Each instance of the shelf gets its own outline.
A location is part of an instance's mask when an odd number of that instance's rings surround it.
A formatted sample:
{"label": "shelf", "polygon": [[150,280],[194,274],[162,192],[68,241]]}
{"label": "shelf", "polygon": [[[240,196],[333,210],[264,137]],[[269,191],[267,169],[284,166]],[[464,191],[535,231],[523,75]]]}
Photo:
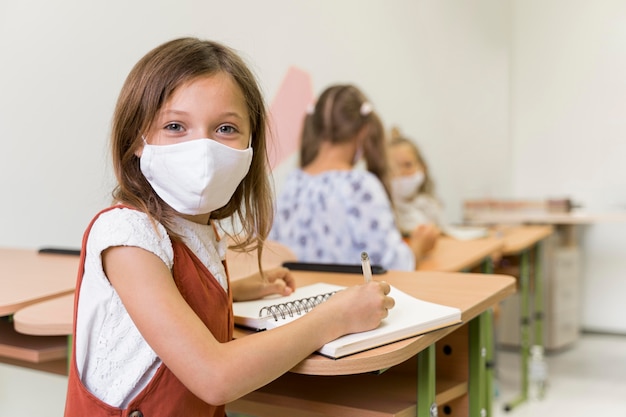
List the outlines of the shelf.
{"label": "shelf", "polygon": [[68,340],[67,336],[35,336],[27,335],[16,332],[11,321],[3,317],[0,321],[0,359],[14,360],[37,364],[58,360],[66,361],[68,348]]}
{"label": "shelf", "polygon": [[[412,359],[384,372],[341,376],[315,376],[290,373],[229,405],[228,410],[253,414],[259,417],[291,416],[295,415],[309,417],[340,415],[348,417],[400,417],[416,415],[417,382],[416,361]],[[467,396],[468,389],[467,381],[437,380],[436,402],[441,405]]]}

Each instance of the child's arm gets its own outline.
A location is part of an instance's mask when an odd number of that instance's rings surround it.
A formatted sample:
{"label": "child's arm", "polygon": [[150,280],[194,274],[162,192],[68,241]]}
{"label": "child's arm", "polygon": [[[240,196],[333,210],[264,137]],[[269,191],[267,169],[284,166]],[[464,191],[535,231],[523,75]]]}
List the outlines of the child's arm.
{"label": "child's arm", "polygon": [[265,280],[259,272],[248,277],[231,281],[231,287],[234,301],[243,301],[261,298],[268,295],[275,294],[286,296],[291,294],[296,288],[295,280],[288,269],[283,267],[276,268],[264,271]]}
{"label": "child's arm", "polygon": [[211,404],[223,404],[234,400],[266,384],[286,372],[310,354],[329,341],[348,333],[370,330],[378,326],[394,303],[393,299],[388,297],[389,285],[383,282],[373,282],[343,290],[298,320],[270,331],[262,332],[226,343],[219,343],[181,296],[166,265],[154,254],[136,247],[113,247],[103,253],[103,264],[108,278],[119,295],[132,319],[145,339],[172,372],[196,395]]}
{"label": "child's arm", "polygon": [[416,264],[429,252],[433,249],[440,235],[439,229],[434,224],[419,224],[413,231],[409,237],[408,243],[412,250],[416,258]]}

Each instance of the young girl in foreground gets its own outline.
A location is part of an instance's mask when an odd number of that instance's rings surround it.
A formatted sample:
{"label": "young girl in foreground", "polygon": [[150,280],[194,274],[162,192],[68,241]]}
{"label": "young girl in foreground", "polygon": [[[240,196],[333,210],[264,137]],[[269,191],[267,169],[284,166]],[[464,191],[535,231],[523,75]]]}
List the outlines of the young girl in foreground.
{"label": "young girl in foreground", "polygon": [[112,157],[118,184],[114,192],[116,205],[99,213],[85,232],[76,298],[74,344],[66,405],[65,416],[225,416],[225,404],[252,391],[280,376],[327,342],[345,334],[376,328],[393,305],[388,285],[377,281],[341,291],[294,323],[232,341],[232,300],[252,299],[275,293],[286,295],[295,290],[295,283],[288,270],[281,268],[230,283],[223,263],[225,248],[220,245],[212,221],[235,215],[241,220],[246,236],[241,246],[261,245],[270,228],[272,205],[266,174],[266,111],[258,86],[242,60],[232,50],[213,42],[184,38],[165,43],[144,56],[131,71],[121,92],[114,115],[112,134]]}

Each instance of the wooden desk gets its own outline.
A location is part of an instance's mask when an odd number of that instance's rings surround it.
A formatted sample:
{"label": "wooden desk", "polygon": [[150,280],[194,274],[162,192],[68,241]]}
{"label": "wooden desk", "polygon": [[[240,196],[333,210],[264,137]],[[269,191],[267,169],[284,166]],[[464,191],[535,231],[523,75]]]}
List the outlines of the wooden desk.
{"label": "wooden desk", "polygon": [[[257,251],[253,251],[245,253],[228,250],[226,256],[230,280],[233,281],[250,275],[258,272]],[[283,262],[290,261],[294,261],[298,258],[289,248],[275,241],[266,241],[262,253],[262,258],[261,262],[264,270],[270,269],[281,266]]]}
{"label": "wooden desk", "polygon": [[493,235],[500,237],[503,241],[503,255],[518,255],[524,251],[527,250],[548,237],[554,232],[554,228],[549,225],[519,225],[515,226],[501,226],[493,228]]}
{"label": "wooden desk", "polygon": [[[44,360],[55,360],[52,368],[46,365],[46,369],[56,373],[67,374],[66,360],[71,350],[71,335],[73,331],[73,311],[74,293],[79,257],[64,255],[38,255],[33,251],[2,250],[0,254],[0,260],[3,255],[9,256],[13,252],[18,253],[24,261],[30,261],[28,268],[21,268],[17,260],[11,266],[12,275],[24,281],[32,282],[31,276],[38,277],[47,282],[54,289],[58,288],[64,290],[47,293],[43,293],[37,281],[31,286],[24,285],[23,293],[30,296],[27,303],[12,303],[14,329],[21,334],[11,335],[14,345],[21,345],[19,360],[31,360],[37,363],[36,369],[42,369]],[[236,252],[228,250],[227,258],[231,280],[239,279],[258,271],[256,251],[246,253]],[[295,259],[295,255],[287,248],[275,242],[268,241],[262,254],[262,264],[265,269],[275,268],[281,265],[283,261]],[[11,352],[3,350],[0,344],[0,361],[7,357],[5,361],[15,359],[17,354],[13,347]],[[0,331],[13,333],[12,328],[4,326]],[[0,280],[5,270],[3,263],[0,269]],[[30,363],[17,362],[19,365],[33,367]],[[65,275],[71,271],[71,280],[65,280]],[[33,295],[39,295],[36,301],[32,299]],[[35,352],[35,347],[39,347],[40,353]],[[40,336],[58,336],[44,338]],[[31,262],[34,258],[38,262]]]}
{"label": "wooden desk", "polygon": [[13,319],[15,330],[20,333],[29,335],[46,336],[71,335],[73,331],[73,313],[74,293],[71,293],[31,305],[20,310],[14,314]]}
{"label": "wooden desk", "polygon": [[441,236],[433,249],[418,265],[417,270],[422,271],[456,272],[465,271],[480,265],[493,254],[498,252],[503,248],[504,242],[499,238],[494,236],[471,240],[459,240],[445,236]]}
{"label": "wooden desk", "polygon": [[[65,255],[39,254],[35,250],[0,248],[0,316],[9,316],[21,309],[56,297],[73,293],[75,284],[78,265],[78,257]],[[65,373],[67,350],[67,338],[62,336],[58,337],[44,337],[19,334],[13,329],[12,317],[4,317],[0,326],[0,361],[11,364],[58,373]]]}
{"label": "wooden desk", "polygon": [[560,213],[544,211],[503,211],[489,211],[475,212],[465,215],[465,221],[469,223],[476,224],[547,224],[555,225],[560,224],[566,225],[587,224],[602,222],[622,222],[626,221],[626,212],[588,212],[576,210],[569,212]]}
{"label": "wooden desk", "polygon": [[[528,369],[527,365],[530,349],[531,305],[534,310],[533,318],[534,334],[534,344],[543,346],[543,319],[542,292],[541,264],[539,254],[541,242],[553,233],[554,227],[547,225],[516,225],[493,227],[490,238],[467,241],[459,241],[444,237],[440,238],[431,256],[420,263],[419,270],[447,271],[460,271],[472,268],[484,261],[492,254],[500,250],[503,256],[515,256],[521,258],[521,266],[519,281],[521,301],[520,318],[521,362],[520,373],[522,392],[518,398],[504,406],[508,411],[528,398]],[[487,359],[488,365],[494,362],[494,343],[492,333],[488,331],[484,333]],[[490,365],[487,370],[487,395],[485,401],[487,413],[491,413],[492,374],[493,370]],[[493,318],[490,311],[486,311],[479,319],[483,321],[483,328],[493,328]],[[531,277],[534,282],[534,300],[530,296],[530,287]],[[533,274],[531,274],[531,255],[534,262]],[[485,265],[486,272],[490,269]]]}
{"label": "wooden desk", "polygon": [[[457,272],[475,270],[479,267],[483,273],[493,273],[492,255],[503,252],[504,241],[500,235],[493,234],[488,237],[470,240],[458,240],[444,235],[438,239],[437,244],[431,253],[418,266],[418,270],[425,271],[444,271]],[[495,354],[495,346],[493,333],[494,325],[493,313],[492,309],[487,309],[476,320],[480,322],[480,336],[485,352],[485,387],[482,400],[482,405],[487,415],[491,415],[492,409],[494,388],[493,387],[493,366]]]}
{"label": "wooden desk", "polygon": [[[297,366],[286,378],[290,378],[297,373],[324,375],[365,373],[393,367],[392,372],[382,374],[380,381],[395,381],[405,387],[399,393],[409,400],[409,408],[415,411],[417,394],[415,371],[416,357],[421,359],[420,369],[431,369],[431,372],[420,372],[419,390],[422,398],[429,398],[419,403],[429,405],[438,402],[442,408],[466,410],[460,414],[467,414],[466,409],[473,406],[475,410],[471,415],[479,415],[480,409],[469,397],[468,392],[484,392],[483,358],[480,353],[482,348],[481,336],[469,336],[480,334],[478,320],[471,320],[488,306],[496,303],[514,292],[513,279],[501,276],[493,281],[484,281],[480,275],[424,273],[394,273],[394,279],[389,273],[384,278],[405,291],[410,288],[422,298],[444,304],[454,299],[453,304],[463,310],[463,319],[472,322],[459,328],[445,329],[335,361],[314,355]],[[32,306],[16,314],[16,328],[31,334],[71,334],[72,324],[72,293]],[[326,274],[296,272],[299,285],[318,280]],[[254,414],[258,415],[256,395],[265,396],[259,391],[232,405],[240,404],[245,408],[255,404]],[[340,274],[332,281],[342,284],[361,283],[361,275],[352,276]],[[472,373],[465,367],[458,368],[450,365],[450,358],[471,363]],[[270,261],[276,252],[267,251],[268,263],[264,260],[264,266],[271,267],[280,260]],[[439,379],[435,392],[434,372],[436,366]],[[450,354],[450,345],[460,347]],[[463,285],[457,285],[460,277],[464,280]],[[441,352],[435,356],[437,346]],[[468,276],[479,280],[467,280]],[[362,390],[358,395],[362,400]],[[384,384],[388,390],[392,387]],[[403,381],[411,381],[408,385]]]}
{"label": "wooden desk", "polygon": [[[19,332],[30,335],[71,335],[73,331],[73,320],[74,282],[71,293],[60,296],[25,307],[16,312],[13,317],[15,329]],[[244,253],[228,251],[227,256],[230,279],[234,280],[242,278],[258,271],[256,256],[256,252]],[[262,256],[262,264],[265,269],[269,269],[280,266],[283,261],[296,259],[294,254],[288,249],[274,242],[268,242]],[[76,258],[75,271],[78,267],[78,258]]]}
{"label": "wooden desk", "polygon": [[0,304],[0,316],[11,315],[23,307],[61,295],[73,292],[75,286],[79,259],[75,256],[64,255],[38,254],[36,250],[0,248]]}
{"label": "wooden desk", "polygon": [[[480,323],[476,318],[483,312],[515,291],[515,280],[511,277],[497,275],[427,272],[403,272],[391,271],[380,277],[403,291],[425,300],[460,307],[465,324],[437,331],[336,360],[313,354],[294,368],[291,372],[262,388],[228,405],[230,411],[248,413],[258,416],[318,416],[327,415],[360,416],[430,415],[433,406],[446,415],[481,415],[485,387],[484,372],[485,368]],[[343,285],[354,285],[362,282],[362,275],[301,272],[294,273],[299,286],[320,281],[325,281]],[[244,337],[247,331],[237,330],[236,337]],[[438,378],[435,388],[435,371]],[[389,369],[380,375],[379,371]]]}

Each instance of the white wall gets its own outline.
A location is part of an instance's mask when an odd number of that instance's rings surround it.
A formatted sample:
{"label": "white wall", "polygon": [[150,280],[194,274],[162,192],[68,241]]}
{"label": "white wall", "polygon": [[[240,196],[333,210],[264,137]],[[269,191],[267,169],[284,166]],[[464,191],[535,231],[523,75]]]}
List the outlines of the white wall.
{"label": "white wall", "polygon": [[[0,211],[0,246],[35,247],[44,245],[79,246],[84,227],[96,211],[108,203],[111,183],[107,144],[111,115],[119,89],[132,65],[148,50],[162,42],[178,36],[192,35],[220,40],[239,50],[255,69],[269,102],[291,64],[311,72],[316,94],[333,82],[355,82],[367,93],[388,124],[399,124],[408,134],[420,139],[434,168],[440,190],[451,217],[460,218],[460,199],[476,192],[504,190],[508,181],[507,102],[508,9],[499,0],[457,1],[350,1],[293,2],[286,0],[221,2],[180,0],[83,2],[79,0],[1,2],[0,19],[0,136],[3,146],[0,156],[0,187],[3,196]],[[505,157],[492,158],[485,149]]]}
{"label": "white wall", "polygon": [[[512,78],[512,99],[513,193],[519,197],[555,197],[568,196],[592,211],[613,211],[626,209],[626,51],[626,3],[622,0],[516,0],[513,7]],[[601,224],[585,227],[582,234],[584,253],[582,322],[585,329],[626,332],[626,304],[622,301],[626,290],[626,224]]]}

